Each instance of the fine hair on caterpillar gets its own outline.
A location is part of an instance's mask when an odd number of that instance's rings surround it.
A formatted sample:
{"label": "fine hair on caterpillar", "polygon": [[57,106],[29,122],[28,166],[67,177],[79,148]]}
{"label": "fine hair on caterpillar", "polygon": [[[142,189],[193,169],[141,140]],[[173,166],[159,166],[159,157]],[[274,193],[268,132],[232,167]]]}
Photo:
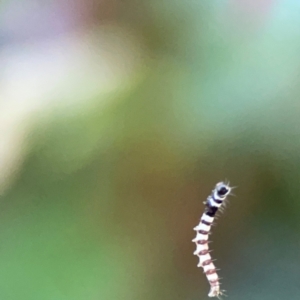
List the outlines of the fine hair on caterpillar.
{"label": "fine hair on caterpillar", "polygon": [[224,202],[230,193],[232,189],[229,185],[229,183],[219,182],[212,191],[211,195],[209,195],[207,199],[204,203],[205,205],[205,209],[203,214],[198,225],[194,229],[197,233],[195,238],[192,240],[196,245],[196,249],[193,255],[197,255],[199,259],[198,267],[202,267],[205,274],[210,285],[209,297],[219,297],[224,294],[224,291],[220,289],[220,279],[217,273],[217,270],[213,262],[208,245],[208,236],[211,232],[211,228],[212,226],[217,212],[222,210],[224,206]]}

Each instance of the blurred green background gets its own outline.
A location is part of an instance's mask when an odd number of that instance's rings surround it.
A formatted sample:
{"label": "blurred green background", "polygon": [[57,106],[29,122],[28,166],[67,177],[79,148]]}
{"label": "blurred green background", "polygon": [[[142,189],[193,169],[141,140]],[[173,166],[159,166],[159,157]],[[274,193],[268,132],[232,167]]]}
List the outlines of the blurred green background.
{"label": "blurred green background", "polygon": [[5,0],[0,5],[0,300],[206,300],[209,287],[202,270],[197,268],[198,259],[194,256],[193,231],[203,211],[203,202],[217,182],[227,179],[237,188],[225,213],[219,219],[211,237],[213,254],[229,299],[300,299],[300,222],[299,176],[300,172],[300,1],[248,0],[154,0],[148,1],[126,0],[45,0]]}

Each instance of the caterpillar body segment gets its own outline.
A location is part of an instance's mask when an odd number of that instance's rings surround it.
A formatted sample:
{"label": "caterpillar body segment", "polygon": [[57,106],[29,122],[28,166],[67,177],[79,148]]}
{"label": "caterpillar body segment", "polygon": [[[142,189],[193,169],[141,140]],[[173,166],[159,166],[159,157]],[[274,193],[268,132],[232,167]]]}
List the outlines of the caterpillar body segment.
{"label": "caterpillar body segment", "polygon": [[227,197],[230,193],[232,189],[229,185],[223,182],[218,182],[215,187],[211,194],[204,203],[205,205],[205,209],[203,214],[198,225],[194,229],[197,233],[195,238],[192,240],[196,245],[196,250],[194,251],[194,255],[197,255],[199,259],[198,267],[202,267],[205,274],[210,285],[209,297],[219,297],[224,294],[220,287],[220,283],[216,268],[213,262],[208,245],[208,235],[210,234],[213,223],[215,216],[218,211],[222,206]]}

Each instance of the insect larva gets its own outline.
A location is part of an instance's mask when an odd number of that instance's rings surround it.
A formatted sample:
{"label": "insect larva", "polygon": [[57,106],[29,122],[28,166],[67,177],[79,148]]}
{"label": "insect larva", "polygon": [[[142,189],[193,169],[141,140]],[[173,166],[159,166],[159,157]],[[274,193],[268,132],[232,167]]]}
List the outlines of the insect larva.
{"label": "insect larva", "polygon": [[220,297],[223,293],[220,287],[219,277],[217,273],[217,270],[209,253],[210,251],[208,245],[208,236],[210,233],[213,222],[216,214],[230,193],[232,188],[228,184],[221,182],[216,184],[215,188],[205,202],[205,210],[202,216],[198,225],[194,229],[197,233],[196,237],[192,241],[196,243],[196,249],[193,255],[197,255],[199,259],[198,267],[202,267],[210,285],[209,297]]}

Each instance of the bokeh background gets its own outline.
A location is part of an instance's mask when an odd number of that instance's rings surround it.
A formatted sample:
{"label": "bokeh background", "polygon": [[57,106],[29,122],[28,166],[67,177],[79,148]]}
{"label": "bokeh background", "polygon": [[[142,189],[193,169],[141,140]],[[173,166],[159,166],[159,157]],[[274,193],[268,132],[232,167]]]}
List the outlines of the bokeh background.
{"label": "bokeh background", "polygon": [[193,253],[195,246],[191,241],[195,234],[193,230],[203,211],[203,202],[218,181],[227,179],[237,188],[225,212],[219,219],[211,237],[213,253],[229,299],[300,299],[300,184],[300,2],[295,0],[148,0],[73,0],[4,0],[0,7],[0,299],[8,300],[206,300],[209,287]]}

